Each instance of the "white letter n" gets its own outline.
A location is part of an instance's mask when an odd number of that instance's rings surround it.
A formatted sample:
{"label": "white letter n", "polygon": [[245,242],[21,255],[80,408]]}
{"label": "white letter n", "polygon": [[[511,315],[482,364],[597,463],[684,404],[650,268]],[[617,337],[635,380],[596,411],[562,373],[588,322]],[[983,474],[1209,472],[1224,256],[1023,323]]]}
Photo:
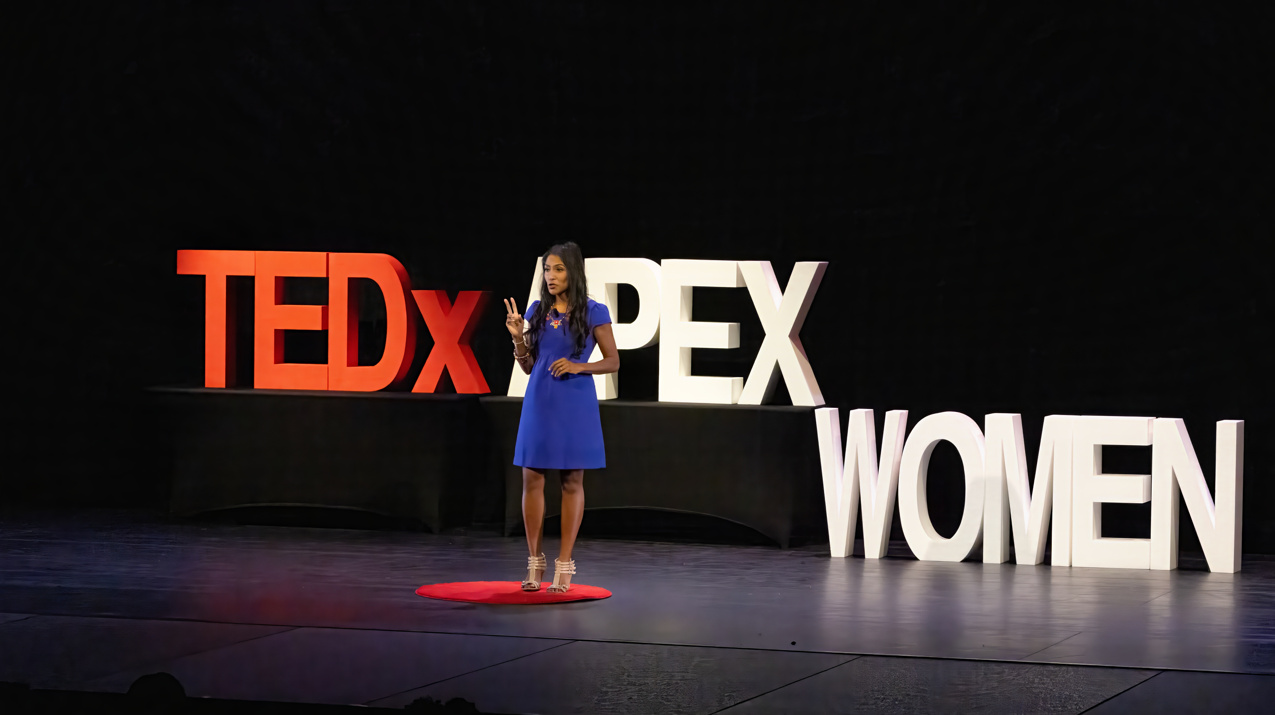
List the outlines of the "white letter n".
{"label": "white letter n", "polygon": [[1160,418],[1153,422],[1151,568],[1164,570],[1177,568],[1178,542],[1179,486],[1211,572],[1233,573],[1240,571],[1243,506],[1243,421],[1219,421],[1216,427],[1215,502],[1210,497],[1206,481],[1183,420]]}

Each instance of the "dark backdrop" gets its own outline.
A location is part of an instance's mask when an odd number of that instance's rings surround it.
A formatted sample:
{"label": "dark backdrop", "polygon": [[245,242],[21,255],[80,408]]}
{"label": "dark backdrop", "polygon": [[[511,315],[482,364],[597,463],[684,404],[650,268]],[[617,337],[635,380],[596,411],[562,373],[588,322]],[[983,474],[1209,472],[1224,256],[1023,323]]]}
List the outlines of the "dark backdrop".
{"label": "dark backdrop", "polygon": [[[391,253],[407,266],[416,288],[483,289],[524,298],[537,254],[555,240],[574,239],[591,255],[772,260],[783,282],[794,260],[831,262],[802,337],[830,406],[910,409],[912,422],[937,410],[1023,412],[1033,465],[1041,418],[1051,413],[1183,416],[1210,475],[1216,419],[1247,420],[1246,550],[1275,549],[1266,339],[1273,292],[1265,249],[1271,229],[1275,6],[1269,3],[1115,2],[1087,8],[1022,3],[754,2],[253,2],[46,2],[6,11],[6,184],[4,203],[11,425],[3,489],[6,501],[124,505],[163,503],[164,459],[141,409],[145,386],[201,382],[202,280],[173,273],[179,248],[370,251]],[[696,290],[696,319],[741,321],[743,350],[695,352],[695,369],[703,374],[746,375],[761,336],[746,291]],[[498,308],[474,339],[479,362],[497,394],[508,384],[509,352]],[[940,530],[954,529],[961,501],[955,452],[939,448],[931,493]],[[622,398],[655,398],[656,348],[624,355]],[[1108,467],[1149,472],[1149,450],[1113,450]],[[1124,507],[1115,527],[1129,535],[1148,534],[1147,508]],[[291,358],[322,360],[322,344],[289,335]],[[323,300],[323,287],[296,282],[293,300]]]}

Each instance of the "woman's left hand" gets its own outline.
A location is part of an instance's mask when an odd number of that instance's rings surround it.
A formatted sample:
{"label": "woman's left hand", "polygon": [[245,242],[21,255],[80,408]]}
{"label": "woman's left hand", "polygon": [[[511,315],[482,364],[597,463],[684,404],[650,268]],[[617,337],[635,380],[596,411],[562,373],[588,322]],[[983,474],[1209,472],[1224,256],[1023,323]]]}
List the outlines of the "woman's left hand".
{"label": "woman's left hand", "polygon": [[550,365],[549,370],[554,377],[560,377],[565,374],[575,374],[579,373],[582,367],[580,363],[576,363],[571,361],[566,358],[561,358]]}

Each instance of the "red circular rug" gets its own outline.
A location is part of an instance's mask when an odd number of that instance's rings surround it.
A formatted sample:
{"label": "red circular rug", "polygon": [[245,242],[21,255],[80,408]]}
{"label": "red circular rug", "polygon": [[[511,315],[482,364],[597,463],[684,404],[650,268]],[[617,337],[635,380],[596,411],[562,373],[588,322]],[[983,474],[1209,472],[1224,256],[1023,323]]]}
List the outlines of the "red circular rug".
{"label": "red circular rug", "polygon": [[538,592],[522,592],[520,582],[458,582],[426,585],[417,588],[416,593],[422,597],[443,600],[492,604],[512,604],[535,605],[610,598],[613,593],[603,588],[573,583],[567,592],[562,594],[548,593],[547,589],[551,582],[544,582]]}

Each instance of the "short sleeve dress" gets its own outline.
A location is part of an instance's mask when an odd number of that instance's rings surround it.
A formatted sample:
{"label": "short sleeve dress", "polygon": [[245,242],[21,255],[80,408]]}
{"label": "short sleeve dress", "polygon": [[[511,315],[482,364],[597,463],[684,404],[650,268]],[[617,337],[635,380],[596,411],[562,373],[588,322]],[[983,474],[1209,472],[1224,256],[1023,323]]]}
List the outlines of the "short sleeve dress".
{"label": "short sleeve dress", "polygon": [[[594,379],[589,374],[568,374],[555,378],[548,370],[554,362],[564,357],[577,362],[587,362],[595,347],[594,328],[612,322],[607,306],[589,299],[587,315],[589,329],[585,349],[574,359],[574,340],[568,322],[574,316],[562,316],[551,309],[539,339],[538,353],[525,391],[514,456],[514,465],[541,471],[552,469],[565,470],[605,468],[605,453]],[[523,317],[528,320],[533,317],[539,302],[534,301]]]}

